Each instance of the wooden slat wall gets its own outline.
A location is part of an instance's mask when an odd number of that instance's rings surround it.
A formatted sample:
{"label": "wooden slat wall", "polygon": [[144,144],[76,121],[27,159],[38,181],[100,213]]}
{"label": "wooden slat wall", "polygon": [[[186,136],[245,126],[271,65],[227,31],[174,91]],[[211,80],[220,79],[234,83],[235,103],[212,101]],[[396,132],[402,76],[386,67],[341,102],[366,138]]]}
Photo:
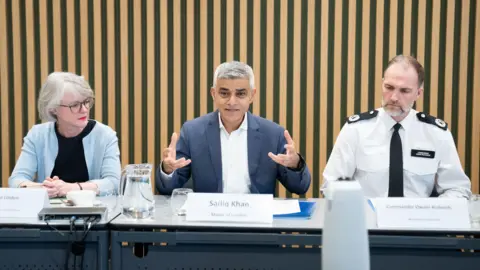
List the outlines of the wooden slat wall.
{"label": "wooden slat wall", "polygon": [[[389,58],[401,53],[416,56],[426,68],[425,95],[417,104],[417,108],[444,119],[450,124],[464,168],[472,180],[474,193],[478,193],[480,177],[480,131],[479,120],[480,84],[480,0],[474,0],[264,0],[118,0],[0,0],[0,148],[0,173],[4,187],[20,152],[24,135],[39,120],[36,108],[36,99],[41,85],[47,74],[55,70],[65,70],[84,75],[94,88],[97,102],[92,112],[94,118],[109,125],[119,133],[122,164],[146,162],[159,164],[162,149],[169,143],[171,132],[178,132],[183,122],[214,110],[209,91],[215,67],[222,62],[236,59],[249,63],[254,69],[258,91],[257,99],[251,108],[253,112],[280,123],[290,131],[301,153],[306,157],[313,174],[313,184],[306,197],[318,197],[322,171],[345,117],[355,112],[365,111],[380,106],[382,72]],[[278,196],[292,196],[279,185]]]}

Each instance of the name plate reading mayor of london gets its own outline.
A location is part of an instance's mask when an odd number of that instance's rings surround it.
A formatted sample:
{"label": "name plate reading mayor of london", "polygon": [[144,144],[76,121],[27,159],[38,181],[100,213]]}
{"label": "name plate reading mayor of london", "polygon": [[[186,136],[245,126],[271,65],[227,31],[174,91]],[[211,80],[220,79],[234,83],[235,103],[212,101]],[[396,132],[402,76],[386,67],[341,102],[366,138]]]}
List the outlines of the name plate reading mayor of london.
{"label": "name plate reading mayor of london", "polygon": [[468,200],[460,198],[422,198],[418,199],[400,198],[378,198],[373,199],[376,210],[377,218],[377,224],[378,228],[400,228],[423,229],[467,229],[471,227],[470,222],[468,206]]}
{"label": "name plate reading mayor of london", "polygon": [[45,207],[49,207],[50,205],[48,195],[46,189],[35,189],[13,188],[0,188],[0,218],[38,218],[39,211]]}
{"label": "name plate reading mayor of london", "polygon": [[233,194],[211,193],[189,193],[185,206],[186,210],[186,221],[228,222],[270,223],[273,221],[273,212],[272,207],[273,199],[273,195],[269,194]]}

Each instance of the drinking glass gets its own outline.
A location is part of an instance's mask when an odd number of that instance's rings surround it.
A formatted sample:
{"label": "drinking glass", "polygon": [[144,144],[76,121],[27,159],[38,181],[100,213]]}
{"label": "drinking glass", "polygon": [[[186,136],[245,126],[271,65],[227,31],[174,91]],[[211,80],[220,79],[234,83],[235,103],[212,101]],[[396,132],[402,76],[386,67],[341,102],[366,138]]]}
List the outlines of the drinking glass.
{"label": "drinking glass", "polygon": [[469,200],[469,210],[471,222],[474,225],[480,225],[480,195],[476,194],[472,194]]}
{"label": "drinking glass", "polygon": [[186,188],[179,188],[173,190],[172,195],[170,200],[170,204],[172,211],[173,215],[184,216],[186,215],[186,211],[183,207],[187,199],[188,193],[192,193],[193,191],[192,189]]}

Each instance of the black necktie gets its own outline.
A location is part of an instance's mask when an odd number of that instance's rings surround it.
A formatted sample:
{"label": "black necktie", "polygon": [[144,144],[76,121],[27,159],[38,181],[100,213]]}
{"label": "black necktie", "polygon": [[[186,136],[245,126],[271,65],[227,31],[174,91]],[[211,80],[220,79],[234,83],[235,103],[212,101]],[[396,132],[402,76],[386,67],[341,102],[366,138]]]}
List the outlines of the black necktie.
{"label": "black necktie", "polygon": [[398,132],[401,126],[399,123],[394,125],[394,131],[392,135],[390,146],[390,156],[389,179],[389,188],[388,197],[404,197],[403,190],[403,162],[402,145],[400,136]]}

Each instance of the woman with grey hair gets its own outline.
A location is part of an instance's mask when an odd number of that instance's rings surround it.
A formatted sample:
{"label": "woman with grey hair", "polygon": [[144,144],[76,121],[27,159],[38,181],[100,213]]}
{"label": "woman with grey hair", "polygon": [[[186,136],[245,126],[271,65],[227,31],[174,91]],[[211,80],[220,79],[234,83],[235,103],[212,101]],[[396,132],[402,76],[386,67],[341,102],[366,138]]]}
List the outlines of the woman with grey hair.
{"label": "woman with grey hair", "polygon": [[9,179],[9,187],[42,187],[46,189],[50,197],[61,197],[73,190],[95,190],[99,196],[116,192],[120,178],[121,168],[117,133],[109,127],[99,122],[89,119],[89,113],[94,103],[94,94],[88,82],[81,76],[66,72],[53,72],[47,78],[41,89],[38,100],[38,108],[40,116],[44,123],[33,126],[24,139],[22,150],[15,167]]}

